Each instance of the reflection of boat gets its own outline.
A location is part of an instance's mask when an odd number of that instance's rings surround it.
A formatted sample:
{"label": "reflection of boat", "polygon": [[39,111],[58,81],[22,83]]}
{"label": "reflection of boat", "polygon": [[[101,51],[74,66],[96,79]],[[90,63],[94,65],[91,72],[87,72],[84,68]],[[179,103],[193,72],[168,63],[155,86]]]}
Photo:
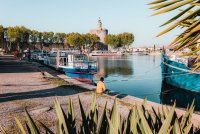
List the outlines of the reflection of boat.
{"label": "reflection of boat", "polygon": [[195,92],[179,88],[176,87],[168,84],[167,85],[166,81],[163,81],[162,83],[162,87],[160,97],[161,103],[164,104],[173,105],[173,104],[176,100],[176,105],[179,107],[186,108],[188,104],[191,104],[194,99],[195,101],[195,110],[200,110],[200,103],[199,105],[200,99],[200,93]]}
{"label": "reflection of boat", "polygon": [[118,56],[120,57],[114,56],[101,57],[95,56],[97,57],[93,56],[95,57],[90,57],[90,59],[92,59],[98,62],[98,71],[96,76],[95,74],[95,78],[98,79],[100,78],[100,76],[106,77],[108,76],[117,75],[125,77],[131,76],[133,73],[133,67],[132,69],[133,64],[132,55],[131,57],[129,56]]}
{"label": "reflection of boat", "polygon": [[120,56],[124,54],[122,52],[114,51],[103,51],[97,50],[99,51],[93,51],[88,55],[91,56]]}
{"label": "reflection of boat", "polygon": [[84,54],[71,53],[63,51],[59,51],[59,49],[57,52],[55,51],[50,52],[46,57],[44,61],[44,64],[48,65],[57,69],[58,70],[63,71],[67,76],[71,77],[80,81],[88,82],[92,82],[93,80],[93,76],[96,72],[97,68],[97,66],[96,62],[92,61],[89,61],[88,57]]}
{"label": "reflection of boat", "polygon": [[188,59],[182,58],[173,58],[175,57],[170,58],[169,56],[163,55],[162,58],[162,70],[163,78],[165,79],[166,83],[177,87],[180,88],[186,89],[188,90],[195,91],[199,92],[200,90],[200,71],[196,71],[194,72],[187,66],[188,64]]}

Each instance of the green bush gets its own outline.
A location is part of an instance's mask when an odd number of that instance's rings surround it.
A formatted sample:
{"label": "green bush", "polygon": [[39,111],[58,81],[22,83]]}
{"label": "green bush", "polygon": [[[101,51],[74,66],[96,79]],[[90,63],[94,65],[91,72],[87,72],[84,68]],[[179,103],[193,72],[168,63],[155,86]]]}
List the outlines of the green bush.
{"label": "green bush", "polygon": [[[175,111],[175,104],[170,108],[163,105],[162,110],[155,110],[152,106],[152,110],[147,110],[147,104],[145,99],[142,105],[137,105],[133,106],[129,113],[128,117],[124,119],[119,113],[117,105],[117,101],[115,98],[114,104],[111,110],[107,110],[107,105],[106,103],[101,113],[99,113],[98,106],[96,100],[96,95],[94,95],[90,110],[89,111],[85,111],[79,97],[79,103],[82,120],[82,122],[79,128],[76,125],[76,119],[75,115],[74,106],[72,101],[69,97],[68,110],[67,114],[64,112],[60,104],[56,98],[55,103],[55,108],[58,120],[57,125],[57,129],[54,133],[50,128],[46,127],[43,123],[39,122],[42,128],[40,130],[38,127],[27,111],[25,110],[26,117],[25,128],[22,124],[16,117],[15,119],[16,123],[19,129],[20,133],[24,134],[28,133],[29,134],[40,134],[42,129],[48,134],[55,134],[53,133],[62,134],[73,134],[77,133],[82,134],[125,134],[166,134],[170,133],[175,134],[186,134],[190,133],[195,134],[200,133],[200,130],[194,127],[191,121],[192,116],[194,109],[194,103],[186,110],[185,114],[178,118],[178,117]],[[2,132],[6,134],[6,132],[1,126]]]}

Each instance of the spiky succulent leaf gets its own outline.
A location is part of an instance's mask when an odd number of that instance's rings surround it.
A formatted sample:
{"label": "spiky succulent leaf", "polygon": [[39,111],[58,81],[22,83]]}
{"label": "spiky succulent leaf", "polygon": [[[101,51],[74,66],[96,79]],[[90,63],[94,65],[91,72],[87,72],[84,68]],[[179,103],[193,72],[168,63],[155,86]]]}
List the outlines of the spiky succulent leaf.
{"label": "spiky succulent leaf", "polygon": [[97,129],[97,134],[105,133],[106,131],[106,126],[108,125],[107,120],[106,114],[107,102],[106,103],[103,110],[98,122]]}
{"label": "spiky succulent leaf", "polygon": [[64,134],[64,133],[67,134],[69,133],[67,126],[66,120],[65,116],[66,117],[65,113],[64,113],[60,104],[57,99],[57,97],[54,103],[55,103],[55,108],[58,119],[58,126],[59,128],[58,129],[59,133]]}
{"label": "spiky succulent leaf", "polygon": [[116,129],[112,123],[112,122],[107,114],[106,115],[109,126],[108,128],[108,132],[106,133],[111,134],[117,134],[118,133],[118,129]]}
{"label": "spiky succulent leaf", "polygon": [[20,133],[25,134],[26,134],[26,132],[23,126],[17,117],[14,118],[17,125],[20,131]]}
{"label": "spiky succulent leaf", "polygon": [[39,130],[35,123],[31,117],[26,109],[25,108],[25,113],[27,121],[27,125],[29,126],[31,133],[32,134],[40,134]]}
{"label": "spiky succulent leaf", "polygon": [[3,134],[7,134],[3,127],[0,125],[0,129],[2,133]]}
{"label": "spiky succulent leaf", "polygon": [[151,130],[149,125],[144,115],[142,108],[139,106],[137,106],[137,112],[140,119],[140,122],[139,123],[140,129],[144,131],[144,133],[148,134],[152,134],[152,130]]}
{"label": "spiky succulent leaf", "polygon": [[172,120],[175,110],[175,102],[171,110],[168,114],[162,125],[162,127],[160,129],[158,134],[166,134],[170,128],[170,127]]}
{"label": "spiky succulent leaf", "polygon": [[84,130],[85,133],[87,134],[91,133],[90,132],[88,121],[84,110],[81,102],[80,97],[78,97],[79,99],[79,104],[82,118],[82,123]]}
{"label": "spiky succulent leaf", "polygon": [[115,97],[113,108],[112,106],[111,117],[111,121],[113,126],[116,131],[118,131],[120,124],[120,119],[117,106],[117,100]]}
{"label": "spiky succulent leaf", "polygon": [[173,134],[182,134],[180,126],[177,119],[176,118],[173,128]]}

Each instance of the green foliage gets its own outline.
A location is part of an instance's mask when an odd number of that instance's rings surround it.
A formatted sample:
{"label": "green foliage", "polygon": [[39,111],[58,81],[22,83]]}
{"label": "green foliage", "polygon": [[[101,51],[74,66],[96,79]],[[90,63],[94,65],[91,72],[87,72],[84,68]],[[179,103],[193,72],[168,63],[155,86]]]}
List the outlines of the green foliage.
{"label": "green foliage", "polygon": [[64,44],[66,34],[64,33],[56,33],[54,36],[54,43],[59,44]]}
{"label": "green foliage", "polygon": [[43,32],[42,34],[43,42],[46,44],[52,44],[53,42],[54,33],[52,32]]}
{"label": "green foliage", "polygon": [[108,34],[105,38],[104,41],[105,39],[105,44],[112,46],[114,48],[121,47],[120,40],[119,36],[117,35]]}
{"label": "green foliage", "polygon": [[84,34],[82,35],[85,41],[85,44],[88,44],[93,45],[99,42],[99,37],[97,35],[88,33],[86,34]]}
{"label": "green foliage", "polygon": [[39,39],[39,35],[40,37],[39,33],[40,34],[38,31],[34,30],[33,29],[30,33],[30,41],[32,44],[36,44]]}
{"label": "green foliage", "polygon": [[[184,31],[174,39],[170,45],[174,47],[175,47],[176,50],[181,50],[188,47],[196,49],[198,48],[199,44],[198,42],[200,38],[200,21],[199,17],[200,11],[200,7],[199,0],[156,0],[148,4],[150,4],[150,5],[154,4],[156,5],[150,8],[159,11],[152,15],[157,15],[169,12],[174,10],[178,10],[179,8],[183,8],[183,10],[180,10],[180,12],[162,25],[160,26],[164,26],[170,24],[172,25],[170,26],[156,36],[160,36],[167,33],[176,28],[180,28]],[[198,61],[200,57],[200,55],[198,55],[197,62],[195,70],[198,69],[200,69],[200,63],[198,63]],[[196,51],[192,51],[195,53],[190,53],[191,55],[196,54]]]}
{"label": "green foliage", "polygon": [[4,29],[2,25],[0,25],[0,43],[4,42],[3,41],[4,35]]}
{"label": "green foliage", "polygon": [[123,46],[129,46],[133,43],[134,39],[134,35],[131,33],[123,32],[125,33],[117,34],[119,35],[114,35],[110,34],[105,37],[105,44],[107,44],[113,47],[114,48],[120,47]]}
{"label": "green foliage", "polygon": [[67,33],[65,40],[66,38],[66,42],[70,44],[70,45],[75,47],[78,48],[79,48],[84,45],[84,39],[82,35],[78,33],[69,33],[68,35]]}
{"label": "green foliage", "polygon": [[131,33],[123,32],[125,33],[122,33],[118,35],[120,39],[120,44],[123,46],[129,46],[133,43],[134,39],[134,35]]}
{"label": "green foliage", "polygon": [[8,27],[7,30],[7,36],[9,41],[13,43],[20,43],[18,42],[24,43],[28,42],[29,36],[29,32],[31,31],[23,26],[20,27],[18,26],[15,27]]}
{"label": "green foliage", "polygon": [[[63,110],[60,104],[56,98],[55,102],[55,106],[56,114],[58,118],[57,127],[57,131],[55,132],[52,131],[51,128],[46,127],[43,123],[39,122],[41,127],[39,128],[34,121],[27,111],[25,109],[26,119],[25,125],[24,127],[17,117],[15,118],[17,126],[18,126],[20,133],[38,134],[45,131],[47,133],[51,134],[55,133],[60,134],[69,134],[67,133],[73,134],[77,133],[90,134],[107,134],[105,133],[114,134],[130,134],[128,133],[137,134],[164,134],[168,133],[177,134],[183,134],[192,133],[196,134],[200,131],[196,128],[194,129],[191,121],[191,117],[193,113],[194,109],[194,103],[189,107],[187,109],[186,113],[182,116],[178,118],[175,111],[175,104],[171,108],[164,106],[162,110],[156,110],[152,108],[154,112],[147,110],[147,103],[145,99],[143,103],[144,104],[133,106],[128,116],[122,118],[119,112],[117,104],[117,99],[115,99],[111,111],[107,110],[107,102],[105,105],[100,115],[98,115],[99,113],[98,107],[96,99],[96,95],[94,95],[91,105],[91,109],[88,111],[86,111],[79,97],[79,102],[80,110],[82,121],[80,127],[76,127],[76,120],[73,102],[69,97],[68,106],[68,110],[67,115]],[[1,131],[6,134],[6,132],[3,127],[0,127]]]}

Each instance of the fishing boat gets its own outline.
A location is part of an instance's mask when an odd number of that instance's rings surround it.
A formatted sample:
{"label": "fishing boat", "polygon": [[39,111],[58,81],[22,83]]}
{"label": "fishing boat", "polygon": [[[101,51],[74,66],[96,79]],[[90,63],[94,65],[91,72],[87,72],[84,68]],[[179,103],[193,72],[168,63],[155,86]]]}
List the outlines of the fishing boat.
{"label": "fishing boat", "polygon": [[192,61],[191,58],[192,57],[182,57],[174,55],[169,55],[163,54],[162,57],[162,61],[161,65],[162,69],[163,81],[170,85],[180,88],[192,91],[200,92],[200,70],[195,71],[191,71],[193,70],[193,64],[189,63]]}
{"label": "fishing boat", "polygon": [[179,107],[183,108],[187,108],[188,104],[191,105],[193,101],[194,100],[195,100],[194,104],[195,106],[195,110],[200,110],[200,104],[199,106],[200,98],[200,94],[199,92],[195,92],[193,91],[187,90],[170,85],[165,82],[162,82],[160,97],[160,103],[162,104],[173,105],[175,101],[176,102],[176,106]]}
{"label": "fishing boat", "polygon": [[46,57],[43,63],[65,73],[65,75],[66,75],[77,80],[84,82],[93,82],[93,75],[96,73],[97,69],[97,63],[94,61],[90,61],[87,55],[79,53],[70,52],[62,51],[56,50],[58,51],[51,51]]}
{"label": "fishing boat", "polygon": [[91,56],[121,56],[124,54],[122,52],[118,51],[106,51],[96,50],[98,51],[93,51],[88,55]]}

